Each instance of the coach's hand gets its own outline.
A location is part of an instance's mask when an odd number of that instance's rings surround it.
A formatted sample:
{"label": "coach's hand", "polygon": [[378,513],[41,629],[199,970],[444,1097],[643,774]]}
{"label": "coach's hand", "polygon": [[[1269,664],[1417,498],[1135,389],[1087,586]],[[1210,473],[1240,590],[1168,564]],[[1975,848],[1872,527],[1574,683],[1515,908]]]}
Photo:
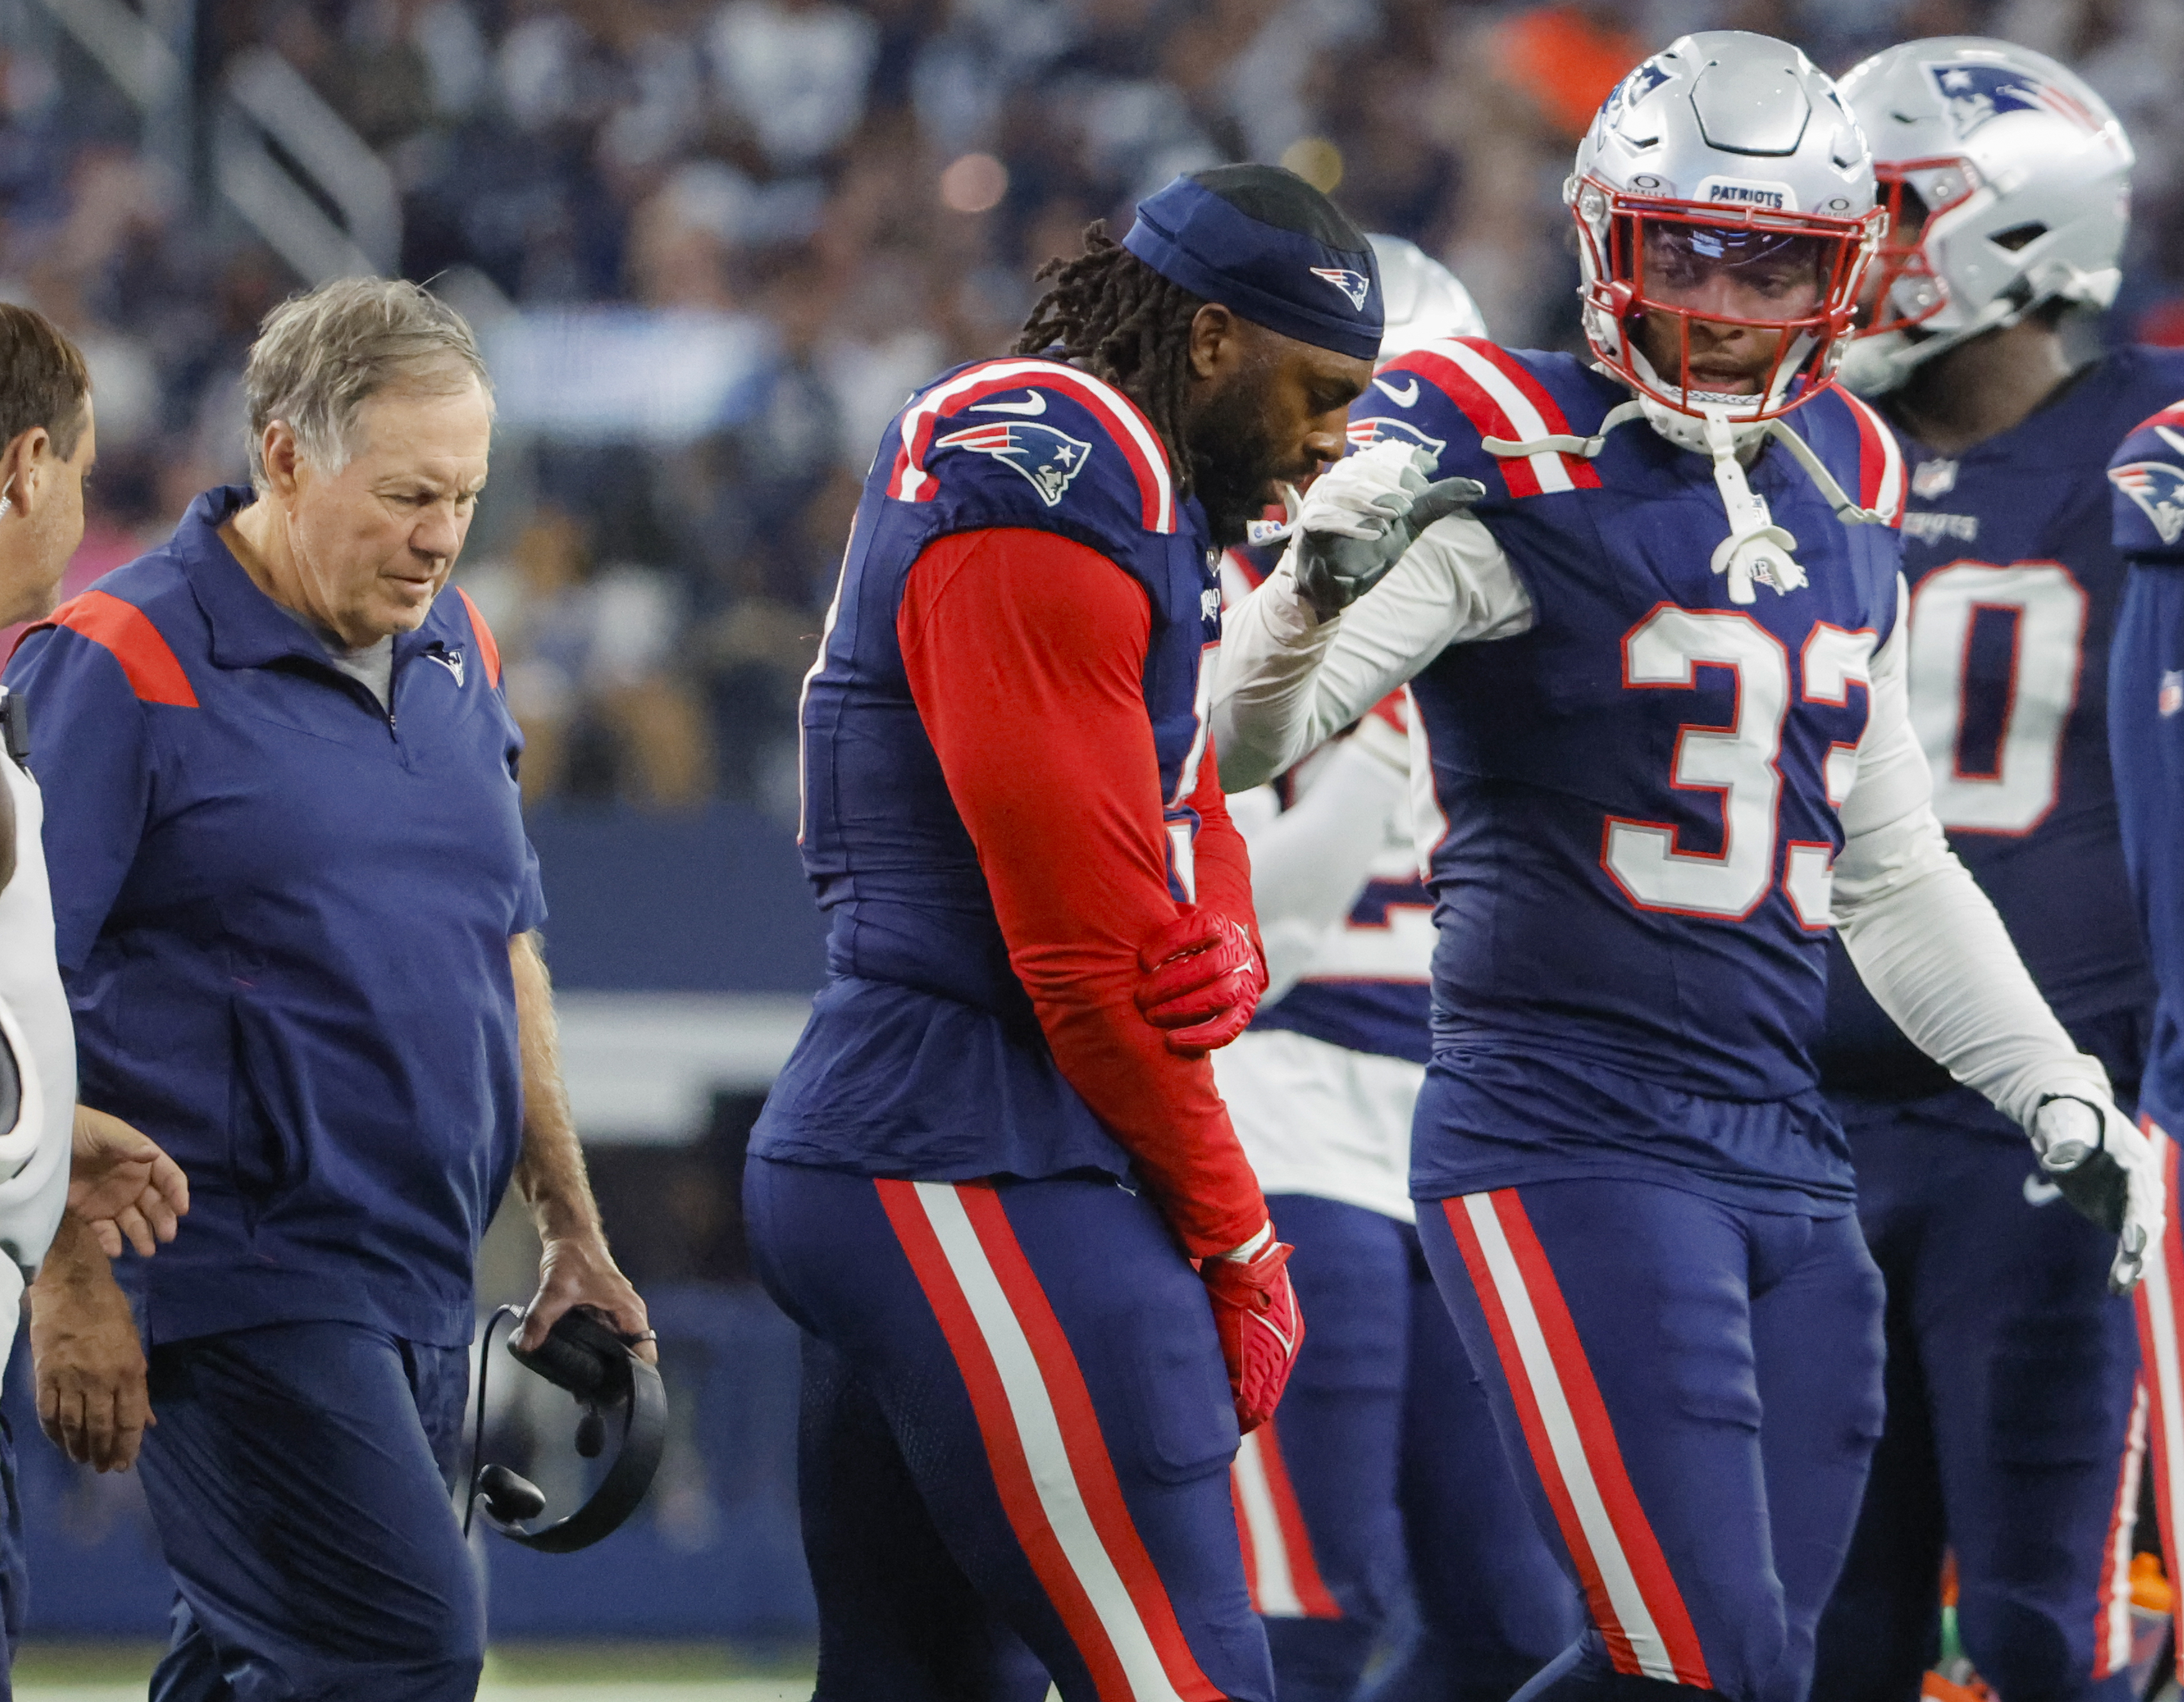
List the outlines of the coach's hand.
{"label": "coach's hand", "polygon": [[1240,1431],[1249,1432],[1273,1417],[1306,1334],[1304,1323],[1285,1265],[1294,1249],[1276,1240],[1270,1221],[1253,1240],[1228,1254],[1204,1259],[1199,1270],[1208,1292]]}
{"label": "coach's hand", "polygon": [[74,1460],[104,1471],[130,1469],[137,1457],[145,1428],[157,1422],[149,1408],[145,1359],[131,1310],[88,1226],[67,1215],[31,1290],[31,1337],[40,1423],[46,1434]]}
{"label": "coach's hand", "polygon": [[640,1338],[634,1350],[646,1361],[657,1364],[657,1350],[644,1303],[616,1265],[602,1232],[589,1231],[544,1238],[538,1288],[525,1314],[516,1340],[526,1351],[542,1343],[560,1316],[576,1305],[591,1306],[623,1336]]}
{"label": "coach's hand", "polygon": [[1384,578],[1428,526],[1484,497],[1484,485],[1461,477],[1429,483],[1435,457],[1422,447],[1384,439],[1336,463],[1312,484],[1293,524],[1296,539],[1290,565],[1298,595],[1323,621],[1336,615]]}
{"label": "coach's hand", "polygon": [[87,1226],[109,1260],[121,1256],[124,1238],[140,1256],[153,1256],[159,1243],[174,1240],[179,1218],[189,1211],[189,1188],[182,1170],[154,1142],[118,1118],[79,1104],[75,1113],[68,1210]]}
{"label": "coach's hand", "polygon": [[2109,1280],[2112,1293],[2128,1294],[2141,1278],[2147,1259],[2159,1248],[2166,1226],[2160,1167],[2151,1143],[2111,1101],[2074,1093],[2045,1099],[2036,1111],[2029,1132],[2038,1160],[2075,1210],[2119,1240]]}
{"label": "coach's hand", "polygon": [[1139,954],[1140,976],[1134,999],[1147,1022],[1167,1032],[1166,1043],[1171,1052],[1195,1058],[1232,1042],[1248,1025],[1269,979],[1263,957],[1247,928],[1217,910],[1196,909],[1178,916],[1144,944]]}

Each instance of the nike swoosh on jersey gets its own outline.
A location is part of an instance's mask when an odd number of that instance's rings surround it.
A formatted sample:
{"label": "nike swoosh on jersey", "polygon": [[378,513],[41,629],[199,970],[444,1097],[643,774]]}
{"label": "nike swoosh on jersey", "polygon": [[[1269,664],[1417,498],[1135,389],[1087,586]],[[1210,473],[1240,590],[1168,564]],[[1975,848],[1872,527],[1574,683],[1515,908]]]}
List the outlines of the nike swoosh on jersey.
{"label": "nike swoosh on jersey", "polygon": [[1046,402],[1043,393],[1032,390],[1022,402],[991,401],[971,405],[967,411],[992,412],[1025,415],[1039,415],[1046,410]]}
{"label": "nike swoosh on jersey", "polygon": [[1376,378],[1373,381],[1400,407],[1407,409],[1416,404],[1419,393],[1419,384],[1418,379],[1411,378],[1405,387],[1401,389],[1384,379]]}
{"label": "nike swoosh on jersey", "polygon": [[2036,1208],[2046,1205],[2060,1198],[2062,1192],[2059,1185],[2045,1179],[2036,1173],[2027,1174],[2023,1185],[2023,1193],[2027,1204]]}

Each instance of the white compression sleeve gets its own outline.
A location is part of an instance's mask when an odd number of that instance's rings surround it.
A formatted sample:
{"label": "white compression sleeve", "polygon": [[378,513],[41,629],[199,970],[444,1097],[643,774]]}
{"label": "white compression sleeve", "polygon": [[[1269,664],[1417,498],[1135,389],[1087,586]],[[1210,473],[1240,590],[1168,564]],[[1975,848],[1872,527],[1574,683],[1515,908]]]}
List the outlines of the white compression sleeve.
{"label": "white compression sleeve", "polygon": [[1407,770],[1396,767],[1356,737],[1325,753],[1297,802],[1285,812],[1255,807],[1269,792],[1256,791],[1232,801],[1232,815],[1245,838],[1251,859],[1252,888],[1270,980],[1261,1003],[1275,1002],[1309,968],[1331,928],[1339,926],[1366,886],[1373,859],[1385,848],[1390,817],[1407,803]]}
{"label": "white compression sleeve", "polygon": [[1381,583],[1339,617],[1321,623],[1297,596],[1289,555],[1254,593],[1228,613],[1212,708],[1212,725],[1224,790],[1243,790],[1280,773],[1418,672],[1451,643],[1511,637],[1529,629],[1534,615],[1530,598],[1487,527],[1470,514],[1459,513],[1429,526]]}
{"label": "white compression sleeve", "polygon": [[1930,804],[1930,776],[1908,716],[1905,670],[1905,595],[1899,580],[1897,624],[1874,664],[1868,727],[1858,748],[1856,781],[1840,813],[1847,839],[1835,868],[1831,909],[1845,946],[1875,1000],[1918,1046],[2021,1125],[2028,1125],[2042,1099],[2059,1093],[2108,1093],[2107,1078],[2098,1061],[2078,1051],[2033,984],[1991,902],[1948,846]]}

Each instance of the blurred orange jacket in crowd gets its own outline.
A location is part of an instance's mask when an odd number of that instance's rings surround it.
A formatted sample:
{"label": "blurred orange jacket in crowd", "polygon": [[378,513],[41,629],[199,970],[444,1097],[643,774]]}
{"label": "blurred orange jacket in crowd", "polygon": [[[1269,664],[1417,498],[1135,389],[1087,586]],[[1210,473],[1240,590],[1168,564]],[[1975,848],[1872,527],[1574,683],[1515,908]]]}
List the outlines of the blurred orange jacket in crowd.
{"label": "blurred orange jacket in crowd", "polygon": [[1598,3],[1550,4],[1518,14],[1494,31],[1493,42],[1502,64],[1502,79],[1529,96],[1543,118],[1571,143],[1580,139],[1614,86],[1645,57],[1644,44],[1617,26],[1615,7]]}

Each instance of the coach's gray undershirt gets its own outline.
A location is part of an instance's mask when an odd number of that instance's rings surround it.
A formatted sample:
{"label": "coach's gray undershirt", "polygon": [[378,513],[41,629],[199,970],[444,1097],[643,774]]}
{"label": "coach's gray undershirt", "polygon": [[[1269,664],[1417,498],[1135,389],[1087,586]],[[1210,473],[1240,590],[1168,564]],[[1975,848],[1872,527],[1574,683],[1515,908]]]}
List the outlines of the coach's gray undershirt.
{"label": "coach's gray undershirt", "polygon": [[282,612],[315,637],[324,648],[328,662],[336,669],[364,685],[385,710],[391,707],[392,635],[358,649],[344,648],[337,635],[295,611],[282,606]]}

